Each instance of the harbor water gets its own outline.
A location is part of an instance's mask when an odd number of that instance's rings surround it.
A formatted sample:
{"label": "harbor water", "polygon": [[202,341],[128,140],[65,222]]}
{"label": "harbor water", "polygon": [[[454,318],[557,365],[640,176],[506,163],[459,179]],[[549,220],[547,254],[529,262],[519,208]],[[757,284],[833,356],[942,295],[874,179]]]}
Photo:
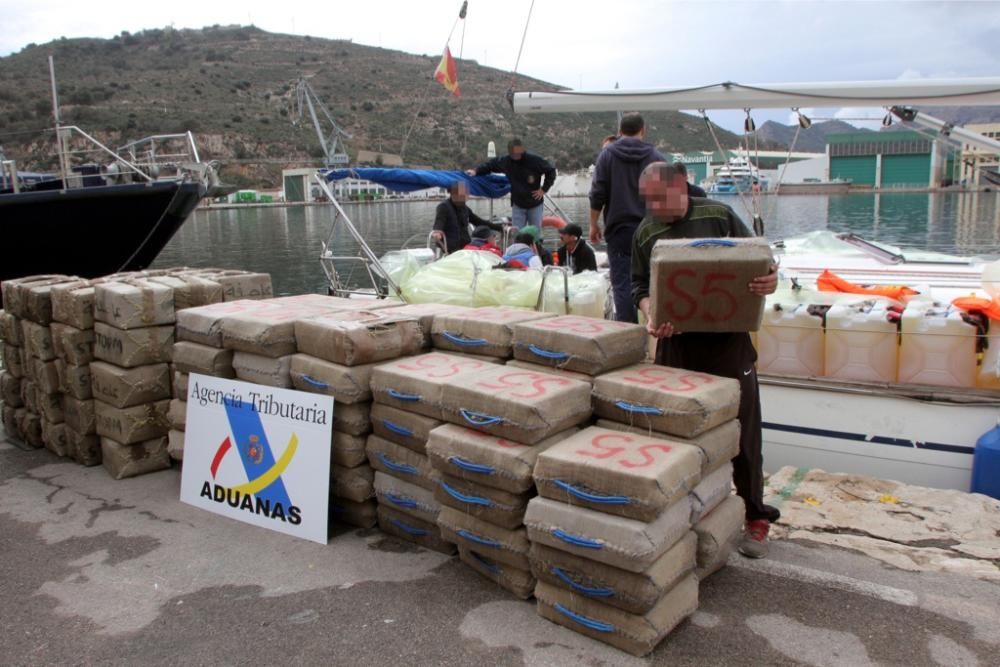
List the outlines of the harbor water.
{"label": "harbor water", "polygon": [[[944,193],[856,193],[834,196],[764,196],[760,202],[767,236],[771,241],[814,231],[853,232],[868,239],[902,247],[987,258],[1000,257],[1000,192],[948,192]],[[276,294],[325,292],[325,280],[318,258],[330,232],[335,210],[328,205],[198,209],[161,253],[154,266],[213,266],[263,271],[272,274]],[[438,201],[391,201],[343,205],[346,212],[377,255],[404,247],[425,247]],[[587,227],[589,204],[585,197],[555,199],[570,220]],[[355,255],[358,247],[342,224],[333,240],[336,255]],[[359,263],[338,265],[338,269],[349,284],[365,285],[368,281],[364,270]],[[744,221],[750,220],[749,199],[730,195],[717,198],[731,205]],[[491,207],[489,200],[473,199],[469,205],[480,217],[490,217]],[[498,216],[510,215],[508,199],[493,201],[492,212]],[[553,250],[559,243],[554,230],[546,230],[546,247]]]}

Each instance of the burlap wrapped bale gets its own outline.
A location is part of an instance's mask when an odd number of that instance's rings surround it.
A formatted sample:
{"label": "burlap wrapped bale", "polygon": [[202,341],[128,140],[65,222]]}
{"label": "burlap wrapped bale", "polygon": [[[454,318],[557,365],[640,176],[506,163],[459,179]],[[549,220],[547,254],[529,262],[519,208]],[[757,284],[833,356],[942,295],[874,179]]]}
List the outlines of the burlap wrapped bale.
{"label": "burlap wrapped bale", "polygon": [[527,556],[530,547],[526,531],[522,528],[512,530],[503,528],[468,515],[463,512],[450,507],[442,507],[437,522],[443,539],[457,545],[472,549],[490,559],[528,571],[530,567]]}
{"label": "burlap wrapped bale", "polygon": [[651,364],[639,364],[603,375],[595,380],[593,391],[593,411],[601,417],[682,437],[691,438],[737,417],[740,397],[739,382],[734,379]]}
{"label": "burlap wrapped bale", "polygon": [[64,423],[53,423],[49,422],[43,418],[42,423],[42,436],[46,448],[54,454],[61,457],[65,457],[70,456],[70,450],[66,434],[66,428]]}
{"label": "burlap wrapped bale", "polygon": [[174,342],[174,326],[159,326],[128,330],[117,329],[101,322],[96,322],[94,327],[95,339],[94,355],[96,359],[105,361],[126,368],[159,363],[170,361]]}
{"label": "burlap wrapped bale", "polygon": [[23,348],[5,343],[2,345],[5,370],[15,377],[22,379],[25,375],[24,358],[22,352]]}
{"label": "burlap wrapped bale", "polygon": [[518,598],[526,600],[533,596],[536,580],[530,571],[518,568],[492,559],[476,551],[463,546],[459,546],[459,556],[461,560],[481,575],[496,583],[502,588],[512,593]]}
{"label": "burlap wrapped bale", "polygon": [[437,477],[433,472],[427,457],[407,448],[373,434],[368,436],[366,447],[366,453],[371,466],[375,469],[391,476],[395,476],[427,489],[433,492],[437,484]]}
{"label": "burlap wrapped bale", "polygon": [[403,513],[417,518],[435,525],[441,506],[435,497],[434,493],[425,488],[394,476],[388,475],[380,471],[375,471],[374,490],[379,503]]}
{"label": "burlap wrapped bale", "polygon": [[108,437],[101,437],[102,463],[112,478],[118,480],[170,468],[170,460],[167,450],[167,437],[163,436],[139,441],[132,444],[118,442]]}
{"label": "burlap wrapped bale", "polygon": [[466,315],[473,311],[471,308],[449,304],[423,303],[419,304],[409,304],[397,307],[392,310],[392,315],[417,319],[424,337],[424,346],[429,348],[432,344],[432,329],[434,318],[443,315]]}
{"label": "burlap wrapped bale", "polygon": [[70,325],[81,330],[93,330],[94,320],[93,316],[95,287],[98,281],[82,280],[73,282],[60,284],[53,286],[51,293],[53,320],[62,323]]}
{"label": "burlap wrapped bale", "polygon": [[423,348],[423,333],[417,320],[396,315],[394,308],[376,312],[366,311],[343,312],[297,320],[294,329],[298,351],[323,360],[345,366],[356,366],[418,353]]}
{"label": "burlap wrapped bale", "polygon": [[517,324],[513,329],[512,347],[515,358],[525,361],[547,366],[594,375],[641,362],[645,359],[648,334],[644,327],[636,324],[572,315],[566,315]]}
{"label": "burlap wrapped bale", "polygon": [[336,404],[333,419],[333,430],[354,435],[365,435],[371,431],[370,412],[372,403],[367,402],[352,404]]}
{"label": "burlap wrapped bale", "polygon": [[24,346],[30,356],[47,361],[51,360],[56,358],[54,343],[53,344],[51,328],[49,326],[36,323],[30,320],[25,319],[21,320],[22,336],[25,344]]}
{"label": "burlap wrapped bale", "polygon": [[59,285],[76,283],[79,279],[75,277],[65,277],[43,284],[33,284],[27,288],[23,295],[25,311],[25,317],[43,325],[49,325],[53,320],[52,290]]}
{"label": "burlap wrapped bale", "polygon": [[442,475],[435,490],[435,497],[442,505],[454,508],[468,515],[507,529],[515,529],[523,525],[523,520],[528,501],[534,494],[530,492],[516,494],[492,487],[482,485],[459,478]]}
{"label": "burlap wrapped bale", "polygon": [[650,319],[655,326],[669,321],[677,332],[725,332],[756,331],[760,327],[765,297],[751,294],[746,288],[754,278],[767,275],[773,262],[773,257],[767,240],[762,238],[735,238],[731,239],[673,239],[656,241],[650,259]]}
{"label": "burlap wrapped bale", "polygon": [[542,617],[587,636],[606,643],[636,656],[647,655],[679,624],[698,609],[698,583],[694,575],[689,575],[661,599],[656,606],[644,615],[636,615],[577,595],[569,591],[541,582],[536,586],[535,595],[538,601],[538,612]]}
{"label": "burlap wrapped bale", "polygon": [[22,418],[19,426],[26,444],[37,449],[44,447],[44,441],[42,436],[41,417],[39,414],[27,410],[22,414]]}
{"label": "burlap wrapped bale", "polygon": [[331,468],[331,488],[334,495],[358,502],[364,502],[374,496],[374,471],[368,464],[351,468],[342,467],[334,464]]}
{"label": "burlap wrapped bale", "polygon": [[189,374],[178,371],[174,371],[172,385],[173,397],[183,401],[187,401],[187,395]]}
{"label": "burlap wrapped bale", "polygon": [[289,372],[292,386],[302,391],[333,396],[337,404],[369,402],[373,399],[370,386],[373,364],[349,366],[334,363],[306,354],[291,355]]}
{"label": "burlap wrapped bale", "polygon": [[651,522],[637,521],[571,505],[540,496],[532,499],[529,503],[524,522],[531,540],[587,558],[633,572],[642,572],[680,539],[689,528],[690,500],[686,495]]}
{"label": "burlap wrapped bale", "polygon": [[23,406],[23,400],[20,395],[22,379],[15,376],[8,372],[0,372],[0,400],[11,409]]}
{"label": "burlap wrapped bale", "polygon": [[69,363],[78,365],[87,364],[94,360],[94,329],[79,329],[73,326],[57,322],[50,324],[53,346],[57,357]]}
{"label": "burlap wrapped bale", "polygon": [[90,364],[78,365],[69,364],[57,359],[56,366],[59,378],[61,392],[80,400],[87,400],[93,398]]}
{"label": "burlap wrapped bale", "polygon": [[387,534],[419,545],[432,550],[448,555],[454,554],[456,549],[454,545],[442,539],[440,531],[434,523],[424,521],[415,517],[405,514],[385,505],[380,504],[377,509],[378,515],[378,525],[381,531]]}
{"label": "burlap wrapped bale", "polygon": [[32,358],[31,363],[32,372],[30,374],[39,390],[47,394],[54,394],[60,392],[60,384],[57,364],[57,360],[45,361],[36,358]]}
{"label": "burlap wrapped bale", "polygon": [[563,588],[576,594],[623,610],[633,614],[644,614],[650,610],[683,578],[695,570],[698,537],[690,529],[683,537],[642,572],[636,573],[591,560],[537,543],[533,543],[529,556],[532,572],[536,578],[558,588]]}
{"label": "burlap wrapped bale", "polygon": [[331,460],[337,465],[345,467],[355,467],[364,464],[367,460],[365,448],[367,439],[363,436],[358,436],[334,431],[332,435],[332,452]]}
{"label": "burlap wrapped bale", "polygon": [[425,454],[426,447],[430,432],[444,423],[441,421],[380,403],[373,403],[371,411],[371,419],[373,432],[382,438],[401,445],[421,454]]}
{"label": "burlap wrapped bale", "polygon": [[292,356],[272,357],[237,351],[233,358],[233,367],[237,378],[250,383],[283,388],[292,388],[290,372]]}
{"label": "burlap wrapped bale", "polygon": [[705,516],[693,527],[698,539],[697,564],[696,574],[699,580],[703,580],[723,567],[741,539],[745,520],[745,504],[739,496],[731,495]]}
{"label": "burlap wrapped bale", "polygon": [[102,283],[95,286],[94,305],[94,317],[96,322],[103,322],[116,328],[126,330],[175,323],[175,316],[173,290],[168,286],[144,280],[134,280],[127,282],[114,282]]}
{"label": "burlap wrapped bale", "polygon": [[515,358],[506,361],[506,366],[514,368],[518,368],[531,371],[549,373],[558,376],[585,382],[592,385],[594,380],[594,376],[584,373],[582,373],[520,360]]}
{"label": "burlap wrapped bale", "polygon": [[18,424],[17,413],[18,409],[8,405],[4,404],[0,407],[0,418],[2,421],[3,428],[8,438],[13,441],[20,441],[22,438]]}
{"label": "burlap wrapped bale", "polygon": [[314,308],[299,308],[259,310],[246,313],[225,316],[221,321],[222,341],[223,347],[255,355],[275,358],[293,355],[297,350],[294,329],[294,324],[296,320],[317,314]]}
{"label": "burlap wrapped bale", "polygon": [[94,398],[117,408],[124,408],[169,398],[171,395],[169,365],[164,363],[128,368],[122,368],[105,362],[95,361],[90,366],[91,379]]}
{"label": "burlap wrapped bale", "polygon": [[44,310],[35,313],[29,312],[29,291],[38,288],[46,288],[50,290],[52,286],[65,283],[76,282],[78,278],[57,274],[45,274],[5,280],[0,285],[5,310],[19,318],[31,318],[43,324],[48,324],[51,319],[51,313],[48,320],[43,321],[45,316]]}
{"label": "burlap wrapped bale", "polygon": [[109,438],[123,445],[129,445],[139,442],[163,437],[165,454],[165,437],[170,428],[167,419],[170,400],[163,400],[125,408],[116,408],[101,401],[95,401],[96,431],[103,438]]}
{"label": "burlap wrapped bale", "polygon": [[198,373],[215,377],[226,378],[235,378],[236,374],[233,364],[234,350],[221,349],[197,343],[186,341],[179,341],[174,343],[172,354],[172,361],[175,371],[183,373]]}
{"label": "burlap wrapped bale", "polygon": [[38,394],[37,387],[29,377],[22,380],[20,389],[22,401],[26,409],[31,412],[38,414],[38,403],[37,398]]}
{"label": "burlap wrapped bale", "polygon": [[186,402],[171,398],[167,414],[168,424],[172,430],[182,431],[186,431],[186,416],[187,406]]}
{"label": "burlap wrapped bale", "polygon": [[432,352],[381,364],[373,370],[370,385],[376,402],[424,415],[442,421],[441,400],[442,391],[444,384],[462,376],[472,376],[495,366],[487,362],[438,352]]}
{"label": "burlap wrapped bale", "polygon": [[647,427],[633,426],[610,420],[598,419],[594,425],[603,428],[647,435],[651,437],[661,437],[697,447],[701,453],[702,459],[702,477],[707,476],[730,461],[739,453],[739,446],[740,426],[738,420],[731,420],[691,438],[683,438],[655,431]]}
{"label": "burlap wrapped bale", "polygon": [[22,330],[19,318],[5,310],[0,310],[0,342],[19,347],[23,345],[22,336]]}
{"label": "burlap wrapped bale", "polygon": [[65,424],[80,435],[87,435],[96,433],[96,420],[95,403],[94,399],[84,400],[77,399],[67,394],[62,394],[62,405]]}
{"label": "burlap wrapped bale", "polygon": [[36,392],[36,402],[39,414],[53,424],[64,423],[64,418],[62,406],[62,394],[57,392],[55,393],[46,393],[38,389]]}
{"label": "burlap wrapped bale", "polygon": [[206,277],[219,283],[222,288],[224,301],[255,300],[270,299],[273,295],[273,288],[270,274],[235,271],[225,271],[218,274],[211,274]]}
{"label": "burlap wrapped bale", "polygon": [[377,504],[373,499],[362,502],[357,502],[331,495],[329,505],[329,517],[338,522],[366,529],[374,527],[377,522]]}
{"label": "burlap wrapped bale", "polygon": [[101,446],[101,438],[95,433],[79,433],[72,427],[67,425],[65,432],[71,456],[76,463],[86,466],[94,466],[100,464],[102,455]]}
{"label": "burlap wrapped bale", "polygon": [[176,313],[176,323],[177,339],[219,348],[223,348],[222,335],[222,322],[225,317],[239,315],[244,315],[265,310],[280,310],[279,306],[269,301],[261,301],[244,300],[224,303],[218,303],[186,309]]}
{"label": "burlap wrapped bale", "polygon": [[733,476],[733,465],[728,462],[703,478],[690,494],[692,507],[692,514],[689,522],[694,525],[732,494],[733,486],[732,482]]}
{"label": "burlap wrapped bale", "polygon": [[184,443],[186,435],[184,431],[171,429],[168,433],[168,437],[167,452],[170,459],[174,461],[183,462]]}
{"label": "burlap wrapped bale", "polygon": [[586,421],[591,418],[590,389],[589,384],[549,374],[499,366],[472,374],[464,374],[445,383],[441,395],[442,418],[446,421],[472,427],[500,437],[527,444],[535,444],[559,432]]}
{"label": "burlap wrapped bale", "polygon": [[213,280],[195,275],[176,275],[149,278],[147,282],[165,285],[173,290],[174,307],[176,311],[188,308],[223,302],[223,288],[221,284]]}
{"label": "burlap wrapped bale", "polygon": [[645,522],[653,521],[672,504],[692,491],[700,480],[701,458],[698,448],[673,441],[593,427],[589,427],[552,446],[539,455],[534,471],[534,478],[540,495],[574,505]]}
{"label": "burlap wrapped bale", "polygon": [[552,314],[523,309],[506,307],[477,308],[466,314],[446,314],[435,317],[432,326],[432,339],[434,347],[438,349],[498,357],[506,359],[512,356],[513,327],[517,324],[552,317]]}

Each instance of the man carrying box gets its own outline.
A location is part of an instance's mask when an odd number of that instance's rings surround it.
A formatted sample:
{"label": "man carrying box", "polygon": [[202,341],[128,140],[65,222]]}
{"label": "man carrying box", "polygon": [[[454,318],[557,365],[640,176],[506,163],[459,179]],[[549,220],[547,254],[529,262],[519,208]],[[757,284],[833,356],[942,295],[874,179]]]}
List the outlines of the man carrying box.
{"label": "man carrying box", "polygon": [[[639,189],[646,203],[647,215],[635,232],[632,253],[632,299],[646,319],[648,332],[658,339],[654,363],[737,379],[740,383],[741,395],[738,419],[740,423],[740,453],[733,461],[735,486],[746,507],[747,533],[740,547],[741,554],[754,558],[766,557],[769,525],[781,515],[778,510],[763,503],[762,435],[758,379],[755,368],[756,354],[747,332],[703,333],[699,332],[677,333],[670,322],[654,322],[650,319],[651,307],[650,298],[651,256],[653,247],[659,239],[751,237],[751,233],[729,206],[713,200],[688,198],[686,178],[675,167],[664,162],[647,165],[640,176]],[[767,275],[756,277],[747,285],[747,294],[761,296],[773,293],[777,286],[777,267],[773,266]]]}

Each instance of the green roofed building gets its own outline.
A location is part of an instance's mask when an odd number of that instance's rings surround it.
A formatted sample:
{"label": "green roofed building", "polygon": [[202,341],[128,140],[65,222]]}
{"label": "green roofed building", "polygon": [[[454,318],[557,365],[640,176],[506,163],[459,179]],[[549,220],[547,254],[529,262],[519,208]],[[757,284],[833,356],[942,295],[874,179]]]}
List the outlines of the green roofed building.
{"label": "green roofed building", "polygon": [[831,179],[850,179],[853,187],[886,189],[901,188],[924,188],[950,184],[954,178],[958,164],[957,156],[942,142],[934,141],[936,134],[932,132],[905,131],[858,132],[830,135],[827,140]]}

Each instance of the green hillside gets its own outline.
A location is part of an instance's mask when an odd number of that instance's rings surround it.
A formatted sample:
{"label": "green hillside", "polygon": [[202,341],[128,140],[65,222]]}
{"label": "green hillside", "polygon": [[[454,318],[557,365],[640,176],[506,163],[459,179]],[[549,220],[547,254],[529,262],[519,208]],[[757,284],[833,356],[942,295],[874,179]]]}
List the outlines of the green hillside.
{"label": "green hillside", "polygon": [[[340,125],[354,136],[347,144],[352,161],[360,149],[400,154],[407,133],[406,164],[448,168],[470,167],[482,160],[490,139],[502,151],[509,136],[521,136],[530,150],[550,158],[559,169],[572,170],[591,164],[602,137],[614,131],[615,114],[514,115],[503,96],[511,82],[511,73],[463,60],[457,62],[462,98],[453,98],[432,78],[440,54],[416,55],[343,41],[267,33],[254,27],[216,26],[199,30],[148,30],[138,34],[123,33],[112,39],[63,39],[42,45],[32,45],[0,60],[0,141],[8,158],[16,159],[21,169],[42,169],[54,166],[47,56],[54,56],[64,124],[77,124],[111,147],[152,134],[192,130],[205,159],[221,160],[224,180],[259,187],[276,187],[282,167],[321,165],[322,150],[311,121],[298,119],[295,84],[305,76]],[[664,151],[685,151],[712,148],[712,138],[699,118],[675,112],[647,113],[648,138]],[[516,87],[555,90],[558,86],[520,76]],[[718,129],[722,143],[735,146],[735,135]]]}

